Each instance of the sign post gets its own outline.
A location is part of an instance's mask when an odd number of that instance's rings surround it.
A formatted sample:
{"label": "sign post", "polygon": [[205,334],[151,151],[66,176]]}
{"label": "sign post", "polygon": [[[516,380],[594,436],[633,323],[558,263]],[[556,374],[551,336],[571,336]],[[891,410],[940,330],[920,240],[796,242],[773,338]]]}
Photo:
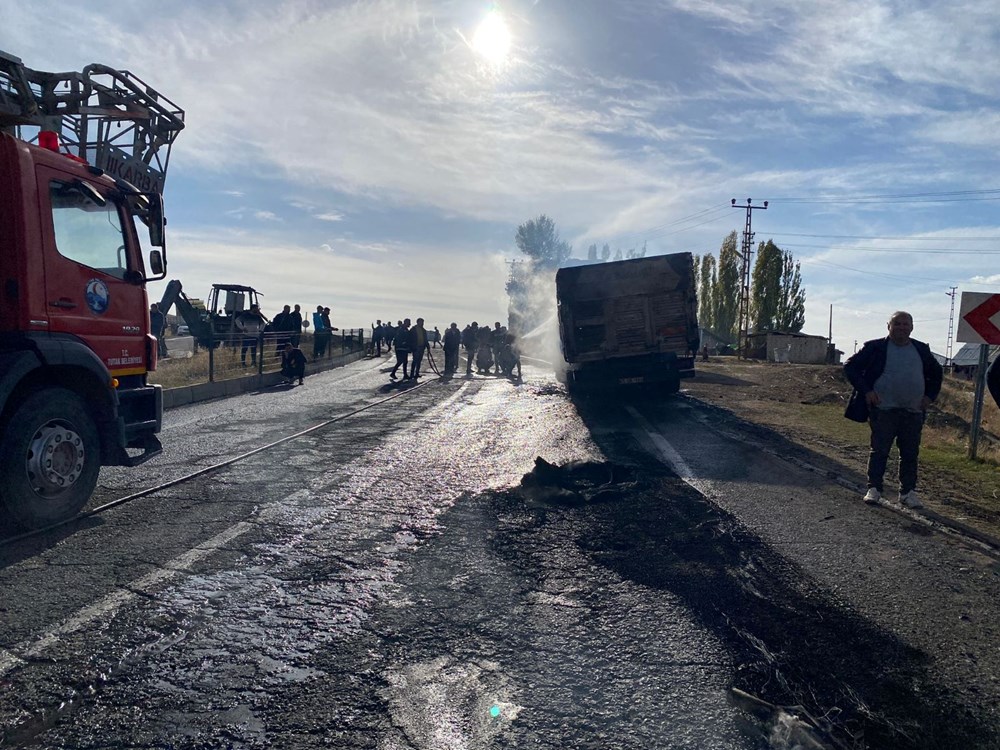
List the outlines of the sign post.
{"label": "sign post", "polygon": [[961,299],[960,317],[956,341],[964,343],[980,343],[979,361],[976,376],[976,384],[970,435],[969,457],[975,459],[977,454],[985,388],[986,373],[989,362],[989,345],[1000,345],[1000,294],[978,293],[963,293]]}

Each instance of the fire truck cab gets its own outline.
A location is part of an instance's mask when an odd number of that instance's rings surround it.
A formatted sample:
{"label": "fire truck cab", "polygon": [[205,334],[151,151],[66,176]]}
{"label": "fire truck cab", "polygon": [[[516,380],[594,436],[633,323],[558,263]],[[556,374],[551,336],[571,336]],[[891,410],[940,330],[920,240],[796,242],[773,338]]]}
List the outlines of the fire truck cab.
{"label": "fire truck cab", "polygon": [[[102,465],[134,466],[160,453],[161,388],[147,382],[147,373],[156,367],[157,345],[151,333],[145,282],[165,277],[164,216],[161,196],[90,163],[109,139],[106,133],[90,141],[80,124],[102,120],[94,99],[120,123],[141,114],[141,103],[128,116],[116,100],[116,85],[102,85],[85,74],[44,74],[24,68],[18,59],[0,52],[0,501],[13,521],[28,528],[44,527],[75,516],[91,496]],[[76,153],[59,139],[67,133]]]}

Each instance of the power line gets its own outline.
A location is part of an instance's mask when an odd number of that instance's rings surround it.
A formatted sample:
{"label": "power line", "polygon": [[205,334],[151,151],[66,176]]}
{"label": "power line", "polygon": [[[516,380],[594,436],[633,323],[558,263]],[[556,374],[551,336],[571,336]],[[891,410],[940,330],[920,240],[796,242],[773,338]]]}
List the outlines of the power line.
{"label": "power line", "polygon": [[792,236],[797,237],[843,239],[881,240],[888,241],[1000,241],[1000,235],[955,237],[947,236],[922,237],[898,235],[894,236],[858,235],[818,234],[786,232],[772,233],[772,237]]}
{"label": "power line", "polygon": [[[727,215],[729,206],[719,205],[704,209],[669,222],[636,232],[626,233],[608,236],[608,241],[615,241],[620,244],[628,244],[629,240],[635,241],[652,239],[673,234],[681,233],[702,225],[713,222],[723,215]],[[693,221],[698,219],[705,219],[689,226],[674,230],[669,228]]]}
{"label": "power line", "polygon": [[865,194],[852,196],[836,195],[799,196],[775,198],[770,202],[798,203],[905,203],[971,201],[994,200],[1000,200],[1000,189],[990,189],[913,193]]}
{"label": "power line", "polygon": [[[971,202],[1000,200],[1000,188],[988,189],[906,193],[864,194],[843,196],[829,195],[780,197],[771,199],[769,203],[817,204],[821,203],[856,204],[863,205],[947,202]],[[622,244],[657,239],[683,233],[716,221],[726,214],[729,206],[717,205],[705,208],[665,223],[637,231],[607,236],[607,241]],[[1000,241],[1000,236],[966,237],[885,237],[866,235],[829,235],[785,232],[771,234],[772,237],[793,236],[839,239],[857,239],[922,242],[926,241],[953,242],[980,241]]]}
{"label": "power line", "polygon": [[925,281],[929,283],[937,284],[941,284],[941,278],[935,278],[933,279],[924,277],[908,276],[873,271],[869,269],[860,269],[831,262],[815,259],[801,259],[802,263],[828,266],[862,274],[869,276],[873,276],[903,280],[918,281]]}
{"label": "power line", "polygon": [[[930,279],[926,277],[908,276],[873,271],[869,269],[860,269],[835,263],[828,261],[807,258],[800,261],[802,263],[808,265],[812,264],[832,267],[868,276],[875,276],[906,281],[920,281],[935,285],[939,285],[943,282],[941,278]],[[983,287],[993,289],[996,287],[996,282],[990,283],[985,283],[962,280],[963,286]]]}
{"label": "power line", "polygon": [[951,255],[981,255],[1000,254],[1000,249],[980,249],[976,248],[968,249],[938,248],[890,248],[859,246],[853,246],[847,247],[839,246],[802,243],[781,243],[782,248],[805,248],[851,250],[881,253],[928,254]]}

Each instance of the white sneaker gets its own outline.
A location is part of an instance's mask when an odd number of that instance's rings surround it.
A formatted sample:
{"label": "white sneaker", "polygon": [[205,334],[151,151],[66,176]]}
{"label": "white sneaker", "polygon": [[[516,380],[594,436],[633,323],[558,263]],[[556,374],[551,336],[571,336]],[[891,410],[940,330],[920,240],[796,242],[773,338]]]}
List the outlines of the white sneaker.
{"label": "white sneaker", "polygon": [[878,489],[874,487],[869,487],[863,499],[865,503],[870,504],[876,504],[881,500],[881,495]]}
{"label": "white sneaker", "polygon": [[924,507],[917,494],[916,490],[910,490],[909,492],[901,493],[899,499],[901,504],[908,508],[915,509],[920,509]]}

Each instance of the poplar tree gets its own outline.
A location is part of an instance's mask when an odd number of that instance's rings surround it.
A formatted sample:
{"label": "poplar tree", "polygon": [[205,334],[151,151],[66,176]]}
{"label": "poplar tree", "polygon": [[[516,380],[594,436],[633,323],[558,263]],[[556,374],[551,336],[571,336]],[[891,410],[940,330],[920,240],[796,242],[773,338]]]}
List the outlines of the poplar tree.
{"label": "poplar tree", "polygon": [[716,330],[715,308],[713,304],[716,269],[715,257],[710,253],[701,257],[696,273],[698,280],[699,320],[702,327],[712,331]]}
{"label": "poplar tree", "polygon": [[750,307],[751,327],[756,332],[779,330],[777,323],[781,286],[783,262],[783,253],[770,239],[766,242],[761,242],[758,247],[756,261],[752,273]]}
{"label": "poplar tree", "polygon": [[804,307],[805,295],[801,285],[800,264],[794,260],[791,252],[782,250],[770,240],[759,244],[752,277],[751,296],[751,318],[754,331],[771,331],[800,332],[804,325]]}
{"label": "poplar tree", "polygon": [[791,252],[783,252],[781,280],[776,323],[779,329],[791,332],[800,332],[804,326],[805,318],[804,306],[805,300],[805,293],[802,287],[800,268],[800,263],[793,260]]}
{"label": "poplar tree", "polygon": [[720,248],[717,273],[713,289],[713,302],[715,329],[718,334],[731,340],[736,340],[740,294],[740,273],[741,263],[737,248],[737,234],[735,229],[724,239]]}

